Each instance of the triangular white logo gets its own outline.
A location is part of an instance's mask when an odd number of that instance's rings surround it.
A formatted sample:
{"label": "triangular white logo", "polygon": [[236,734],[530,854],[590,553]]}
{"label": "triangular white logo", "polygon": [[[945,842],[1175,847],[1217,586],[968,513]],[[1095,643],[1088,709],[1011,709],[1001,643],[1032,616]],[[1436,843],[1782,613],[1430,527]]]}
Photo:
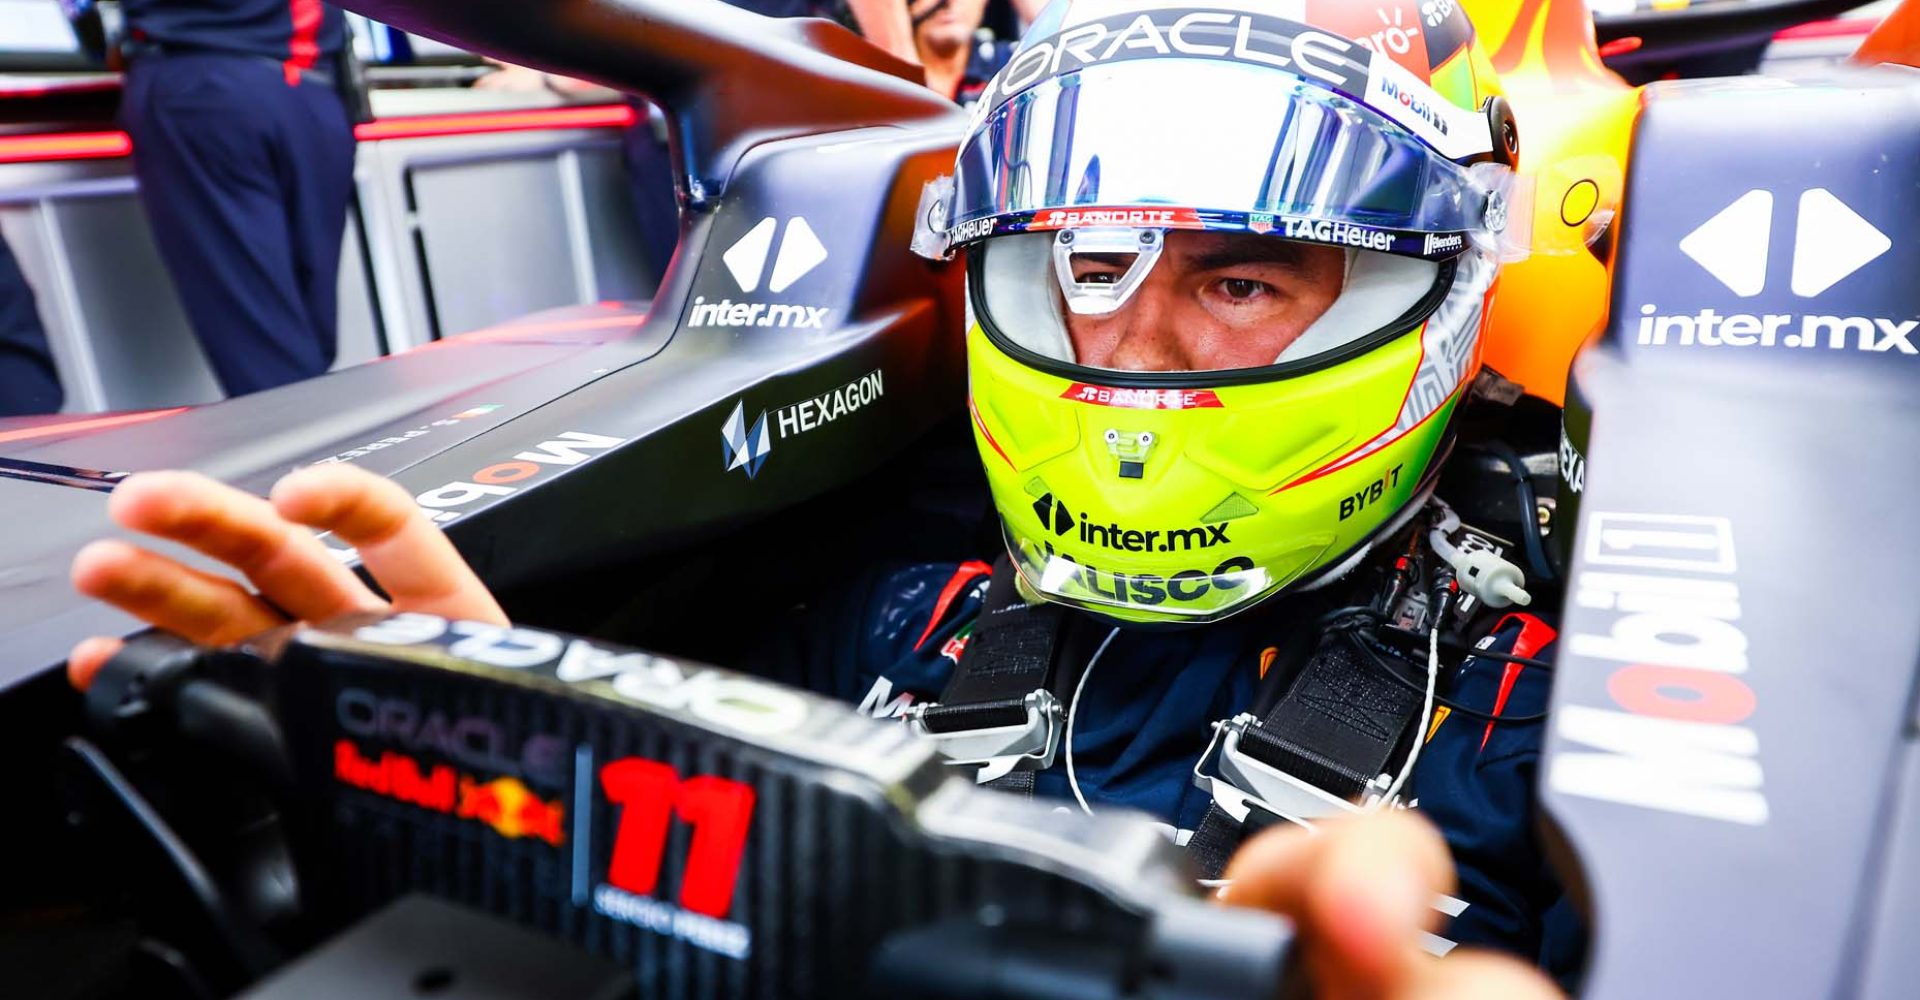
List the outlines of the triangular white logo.
{"label": "triangular white logo", "polygon": [[[790,217],[787,222],[768,286],[770,292],[781,293],[825,260],[829,254],[810,225],[802,217]],[[751,293],[759,287],[773,243],[777,220],[770,215],[761,220],[722,254],[722,259],[742,292]]]}
{"label": "triangular white logo", "polygon": [[750,430],[744,418],[744,400],[740,400],[722,427],[726,471],[744,468],[749,478],[754,478],[771,449],[771,439],[767,432],[767,414],[763,410]]}
{"label": "triangular white logo", "polygon": [[[1791,290],[1803,299],[1817,296],[1891,249],[1892,240],[1825,188],[1806,189],[1799,197],[1792,265]],[[1751,297],[1764,291],[1774,199],[1771,192],[1756,189],[1746,193],[1680,240],[1680,249],[1740,297]]]}
{"label": "triangular white logo", "polygon": [[722,259],[743,292],[752,292],[757,289],[772,243],[776,222],[773,217],[765,217],[740,239],[722,254]]}
{"label": "triangular white logo", "polygon": [[788,220],[778,256],[774,264],[769,287],[770,292],[780,293],[827,258],[827,250],[803,217],[793,217]]}
{"label": "triangular white logo", "polygon": [[1688,234],[1678,245],[1683,252],[1739,296],[1750,297],[1761,292],[1765,285],[1773,200],[1772,192],[1757,189],[1748,192]]}
{"label": "triangular white logo", "polygon": [[725,470],[729,471],[744,466],[751,457],[751,450],[747,438],[742,400],[738,402],[723,426],[723,438],[728,447],[728,463]]}
{"label": "triangular white logo", "polygon": [[1816,296],[1886,252],[1893,244],[1888,237],[1826,189],[1809,189],[1800,196],[1791,285],[1792,291],[1803,298]]}

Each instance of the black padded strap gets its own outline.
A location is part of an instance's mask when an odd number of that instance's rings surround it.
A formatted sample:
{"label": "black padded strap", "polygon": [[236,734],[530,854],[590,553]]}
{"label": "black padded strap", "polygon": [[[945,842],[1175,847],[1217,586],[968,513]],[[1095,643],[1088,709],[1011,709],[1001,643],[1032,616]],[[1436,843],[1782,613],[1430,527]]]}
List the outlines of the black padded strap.
{"label": "black padded strap", "polygon": [[1252,834],[1215,804],[1210,804],[1199,826],[1195,829],[1186,846],[1200,877],[1209,880],[1219,878],[1224,871],[1227,863],[1240,844]]}
{"label": "black padded strap", "polygon": [[929,731],[940,733],[1023,724],[1027,719],[1025,699],[1030,692],[1048,687],[1055,649],[1062,631],[1064,608],[1047,602],[1028,604],[1022,600],[1016,587],[1017,571],[1004,555],[995,563],[981,613],[952,675],[936,704],[929,707],[921,718]]}
{"label": "black padded strap", "polygon": [[1032,797],[1037,772],[1032,770],[1016,770],[986,783],[985,787],[1025,797]]}
{"label": "black padded strap", "polygon": [[1336,634],[1323,643],[1287,692],[1255,726],[1249,727],[1240,742],[1240,752],[1343,798],[1358,799],[1376,776],[1384,772],[1398,745],[1419,714],[1422,698],[1362,661],[1349,636]]}
{"label": "black padded strap", "polygon": [[[1350,636],[1338,633],[1325,638],[1285,691],[1242,736],[1238,748],[1247,756],[1344,798],[1357,801],[1374,778],[1385,771],[1395,749],[1417,721],[1423,699],[1361,661]],[[1241,824],[1213,803],[1190,839],[1187,847],[1203,878],[1217,878],[1240,843],[1281,818],[1251,803],[1248,820]],[[1255,704],[1267,703],[1272,693],[1262,690]]]}
{"label": "black padded strap", "polygon": [[1249,814],[1246,823],[1236,821],[1216,804],[1211,804],[1186,845],[1202,879],[1217,879],[1223,874],[1228,862],[1241,844],[1269,826],[1286,822],[1284,818],[1249,802]]}

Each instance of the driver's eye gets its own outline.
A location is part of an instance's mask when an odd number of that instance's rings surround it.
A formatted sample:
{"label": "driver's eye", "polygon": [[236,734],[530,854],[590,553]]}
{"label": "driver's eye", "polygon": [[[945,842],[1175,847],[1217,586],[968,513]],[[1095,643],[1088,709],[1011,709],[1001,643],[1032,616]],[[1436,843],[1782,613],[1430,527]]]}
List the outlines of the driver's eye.
{"label": "driver's eye", "polygon": [[1076,280],[1084,284],[1114,284],[1119,276],[1117,272],[1100,270],[1084,272],[1077,276]]}
{"label": "driver's eye", "polygon": [[1255,297],[1267,288],[1265,283],[1251,279],[1229,278],[1222,281],[1222,290],[1231,298],[1237,300],[1243,300]]}

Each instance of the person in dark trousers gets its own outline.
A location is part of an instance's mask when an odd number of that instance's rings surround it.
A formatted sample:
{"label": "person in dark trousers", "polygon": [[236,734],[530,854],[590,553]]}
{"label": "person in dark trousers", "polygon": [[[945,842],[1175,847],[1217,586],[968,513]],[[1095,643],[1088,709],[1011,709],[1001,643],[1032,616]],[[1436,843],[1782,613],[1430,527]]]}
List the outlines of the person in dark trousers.
{"label": "person in dark trousers", "polygon": [[155,239],[222,390],[234,397],[322,374],[336,356],[336,283],[354,162],[354,137],[346,108],[334,86],[335,57],[347,41],[343,15],[317,0],[125,0],[128,69],[123,118],[133,141],[135,171]]}
{"label": "person in dark trousers", "polygon": [[61,409],[63,394],[49,351],[46,336],[38,315],[32,291],[5,241],[0,238],[0,417],[52,413]]}
{"label": "person in dark trousers", "polygon": [[659,108],[644,98],[629,97],[637,119],[624,133],[623,153],[634,214],[646,252],[652,279],[658,285],[677,246],[679,235],[679,203],[674,181],[673,162],[667,141],[665,121]]}

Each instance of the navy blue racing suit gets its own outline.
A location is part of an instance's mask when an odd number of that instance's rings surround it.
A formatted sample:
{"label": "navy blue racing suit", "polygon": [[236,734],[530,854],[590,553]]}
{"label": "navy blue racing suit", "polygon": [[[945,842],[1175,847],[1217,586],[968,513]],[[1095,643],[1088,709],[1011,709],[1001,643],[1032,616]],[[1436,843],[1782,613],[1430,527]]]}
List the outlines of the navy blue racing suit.
{"label": "navy blue racing suit", "polygon": [[46,334],[39,317],[33,293],[8,245],[0,238],[0,417],[58,412],[63,402],[63,391],[52,360]]}
{"label": "navy blue racing suit", "polygon": [[[1209,742],[1210,724],[1246,710],[1254,699],[1263,649],[1278,643],[1273,616],[1251,613],[1218,624],[1174,631],[1121,630],[1084,679],[1072,729],[1072,756],[1079,789],[1093,807],[1120,805],[1142,810],[1183,832],[1197,828],[1211,801],[1192,781],[1192,769]],[[1535,723],[1489,724],[1439,708],[1411,781],[1413,803],[1441,829],[1456,859],[1460,885],[1455,895],[1468,904],[1442,933],[1453,942],[1501,949],[1538,963],[1564,982],[1578,961],[1583,932],[1536,840],[1535,778],[1541,727]],[[809,606],[764,664],[775,678],[858,704],[871,715],[895,717],[915,702],[937,700],[957,662],[982,604],[991,569],[984,562],[893,565],[866,573],[844,592]],[[1544,671],[1471,657],[1442,680],[1441,692],[1458,703],[1504,717],[1525,718],[1545,711],[1548,683]],[[1554,630],[1538,618],[1515,614],[1499,621],[1484,648],[1531,657],[1549,656]],[[1036,776],[1034,796],[1071,802],[1064,743],[1054,765]],[[1070,629],[1109,629],[1089,616],[1070,616]]]}
{"label": "navy blue racing suit", "polygon": [[351,120],[332,79],[333,58],[347,42],[343,14],[317,0],[125,0],[129,66],[121,113],[133,143],[133,164],[152,233],[209,363],[226,395],[237,396],[321,375],[335,360],[338,272],[353,181],[355,143]]}

